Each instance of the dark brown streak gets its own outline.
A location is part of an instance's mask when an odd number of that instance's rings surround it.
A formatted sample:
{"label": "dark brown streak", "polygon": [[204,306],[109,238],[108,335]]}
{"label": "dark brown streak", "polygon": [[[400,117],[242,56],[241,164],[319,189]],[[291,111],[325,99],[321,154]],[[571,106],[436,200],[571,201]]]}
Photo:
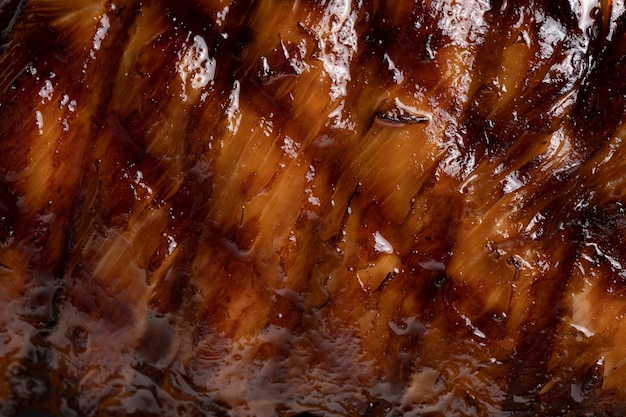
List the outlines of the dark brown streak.
{"label": "dark brown streak", "polygon": [[3,18],[0,22],[0,27],[3,28],[0,34],[0,53],[4,52],[5,44],[6,40],[9,36],[15,24],[18,20],[21,14],[25,4],[27,0],[10,0],[1,5],[2,9],[9,10],[10,8],[11,12],[6,12],[3,10],[1,15]]}
{"label": "dark brown streak", "polygon": [[395,108],[390,110],[384,111],[379,111],[375,113],[375,120],[385,125],[396,126],[423,124],[430,122],[430,118],[424,115],[417,115],[411,114],[404,110],[400,108]]}

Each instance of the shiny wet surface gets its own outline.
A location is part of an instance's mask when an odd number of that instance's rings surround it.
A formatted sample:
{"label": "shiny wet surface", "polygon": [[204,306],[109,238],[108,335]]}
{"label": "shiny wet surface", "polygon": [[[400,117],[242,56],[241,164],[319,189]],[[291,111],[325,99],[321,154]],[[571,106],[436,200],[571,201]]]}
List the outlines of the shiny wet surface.
{"label": "shiny wet surface", "polygon": [[0,415],[35,407],[63,416],[155,415],[212,416],[560,415],[590,413],[618,415],[626,409],[625,328],[626,249],[624,129],[626,82],[623,6],[613,2],[482,2],[478,1],[372,2],[67,1],[5,1],[0,11],[0,302]]}

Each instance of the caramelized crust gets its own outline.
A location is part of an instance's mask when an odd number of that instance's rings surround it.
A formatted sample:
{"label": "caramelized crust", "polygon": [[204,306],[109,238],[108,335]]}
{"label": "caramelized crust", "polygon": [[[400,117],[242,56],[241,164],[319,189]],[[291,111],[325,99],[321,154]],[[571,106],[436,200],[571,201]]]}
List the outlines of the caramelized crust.
{"label": "caramelized crust", "polygon": [[0,0],[0,303],[0,415],[36,408],[61,416],[362,416],[623,415],[626,411],[626,140],[624,4],[610,1],[402,1],[74,0]]}

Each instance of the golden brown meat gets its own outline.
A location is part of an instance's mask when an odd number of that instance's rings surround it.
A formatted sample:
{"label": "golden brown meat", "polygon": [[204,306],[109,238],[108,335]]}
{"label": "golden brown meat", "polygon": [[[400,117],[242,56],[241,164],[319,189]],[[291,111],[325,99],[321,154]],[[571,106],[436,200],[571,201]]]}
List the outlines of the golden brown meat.
{"label": "golden brown meat", "polygon": [[35,407],[62,416],[362,416],[621,415],[626,412],[626,75],[625,5],[609,0],[451,1],[304,0],[298,1],[178,0],[0,0],[0,371],[0,416]]}

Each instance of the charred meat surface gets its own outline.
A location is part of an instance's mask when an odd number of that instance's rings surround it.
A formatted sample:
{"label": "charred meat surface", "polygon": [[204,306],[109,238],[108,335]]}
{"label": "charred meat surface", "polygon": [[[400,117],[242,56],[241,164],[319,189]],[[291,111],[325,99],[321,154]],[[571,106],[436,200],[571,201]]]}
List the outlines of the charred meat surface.
{"label": "charred meat surface", "polygon": [[434,1],[43,0],[0,0],[0,416],[36,409],[60,416],[450,416],[623,415],[626,411],[626,53],[624,4],[608,0]]}

